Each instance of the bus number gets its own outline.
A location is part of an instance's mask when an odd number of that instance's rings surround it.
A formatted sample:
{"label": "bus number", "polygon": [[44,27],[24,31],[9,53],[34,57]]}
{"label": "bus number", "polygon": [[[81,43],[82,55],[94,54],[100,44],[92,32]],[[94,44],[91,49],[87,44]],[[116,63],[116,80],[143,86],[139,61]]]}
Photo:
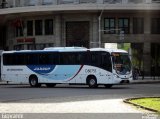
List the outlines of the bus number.
{"label": "bus number", "polygon": [[86,68],[85,73],[96,73],[96,69],[87,69]]}

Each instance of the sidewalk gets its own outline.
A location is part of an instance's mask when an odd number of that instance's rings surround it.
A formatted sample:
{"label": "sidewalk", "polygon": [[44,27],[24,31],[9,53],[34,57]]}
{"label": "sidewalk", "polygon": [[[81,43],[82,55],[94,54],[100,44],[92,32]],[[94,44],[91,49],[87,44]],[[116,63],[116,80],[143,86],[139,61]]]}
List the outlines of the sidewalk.
{"label": "sidewalk", "polygon": [[134,84],[143,84],[156,83],[160,83],[160,77],[154,77],[156,78],[151,77],[147,76],[149,77],[143,77],[145,78],[139,77],[137,80],[133,80],[129,83]]}
{"label": "sidewalk", "polygon": [[[38,99],[33,99],[27,100],[26,104],[23,100],[23,102],[19,101],[20,102],[6,103],[0,103],[0,112],[3,113],[43,113],[137,113],[148,112],[150,111],[143,110],[142,112],[142,109],[134,107],[124,103],[123,100],[124,99],[112,99],[94,100],[83,101],[63,102],[57,102],[51,101],[55,99],[53,98],[42,98]],[[44,102],[45,100],[45,103],[34,103],[37,102]],[[58,99],[61,100],[65,100],[63,99]],[[76,97],[71,97],[74,98]],[[76,98],[78,98],[77,96]],[[80,96],[79,98],[81,98]],[[29,102],[31,103],[28,103]]]}

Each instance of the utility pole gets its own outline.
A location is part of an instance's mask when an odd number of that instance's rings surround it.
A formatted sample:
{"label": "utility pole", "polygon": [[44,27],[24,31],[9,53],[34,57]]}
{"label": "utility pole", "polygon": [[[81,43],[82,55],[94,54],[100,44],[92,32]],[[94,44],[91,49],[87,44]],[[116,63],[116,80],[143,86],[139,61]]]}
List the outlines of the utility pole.
{"label": "utility pole", "polygon": [[[103,9],[102,9],[100,14],[98,18],[98,22],[99,26],[98,31],[99,32],[98,37],[98,43],[100,49],[101,46],[101,32],[104,31],[109,31],[107,30],[101,30],[101,20],[104,10],[106,6],[104,6]],[[120,32],[120,40],[124,40],[124,31],[121,29],[110,29],[113,30],[119,30]],[[115,0],[111,0],[108,2],[112,2]]]}

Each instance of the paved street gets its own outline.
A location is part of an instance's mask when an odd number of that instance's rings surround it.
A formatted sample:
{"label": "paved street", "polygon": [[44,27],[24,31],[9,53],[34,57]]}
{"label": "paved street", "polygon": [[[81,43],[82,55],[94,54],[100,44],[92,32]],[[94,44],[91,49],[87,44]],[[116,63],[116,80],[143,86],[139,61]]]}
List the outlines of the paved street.
{"label": "paved street", "polygon": [[[122,85],[116,85],[111,88],[112,89],[107,89],[102,86],[96,89],[91,89],[86,86],[81,85],[79,86],[71,85],[65,84],[67,85],[58,85],[54,88],[49,88],[45,87],[45,85],[40,88],[32,88],[28,85],[0,85],[0,102],[20,102],[18,101],[25,102],[29,102],[30,104],[30,100],[27,99],[29,99],[50,98],[54,100],[50,102],[60,101],[61,97],[64,100],[69,101],[83,101],[90,100],[117,99],[121,99],[133,97],[152,96],[160,96],[160,84],[158,83],[156,84],[142,84]],[[41,100],[41,102],[45,102],[45,100]]]}
{"label": "paved street", "polygon": [[[47,87],[43,86],[40,88],[32,88],[28,85],[0,85],[0,112],[3,113],[57,113],[106,113],[110,114],[111,113],[116,113],[113,115],[117,118],[115,114],[120,113],[121,114],[125,113],[130,114],[135,114],[148,113],[148,111],[145,111],[129,105],[124,103],[123,104],[123,99],[128,98],[134,97],[153,96],[160,96],[160,87],[159,83],[155,84],[143,84],[121,85],[116,85],[112,87],[114,88],[108,89],[107,89],[102,86],[96,89],[91,89],[87,87],[89,86],[77,86],[63,85],[59,85],[54,88],[45,88]],[[141,117],[143,115],[136,115]],[[93,116],[96,117],[97,115]],[[73,115],[76,116],[78,115]],[[124,118],[122,115],[121,116]]]}

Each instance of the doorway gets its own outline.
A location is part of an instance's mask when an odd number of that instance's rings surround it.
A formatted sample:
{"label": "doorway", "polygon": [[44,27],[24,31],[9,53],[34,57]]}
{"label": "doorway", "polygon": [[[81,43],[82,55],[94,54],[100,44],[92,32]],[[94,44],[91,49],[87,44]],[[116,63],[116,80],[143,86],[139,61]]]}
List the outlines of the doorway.
{"label": "doorway", "polygon": [[89,48],[89,21],[75,21],[71,22],[66,22],[66,46],[76,46]]}

